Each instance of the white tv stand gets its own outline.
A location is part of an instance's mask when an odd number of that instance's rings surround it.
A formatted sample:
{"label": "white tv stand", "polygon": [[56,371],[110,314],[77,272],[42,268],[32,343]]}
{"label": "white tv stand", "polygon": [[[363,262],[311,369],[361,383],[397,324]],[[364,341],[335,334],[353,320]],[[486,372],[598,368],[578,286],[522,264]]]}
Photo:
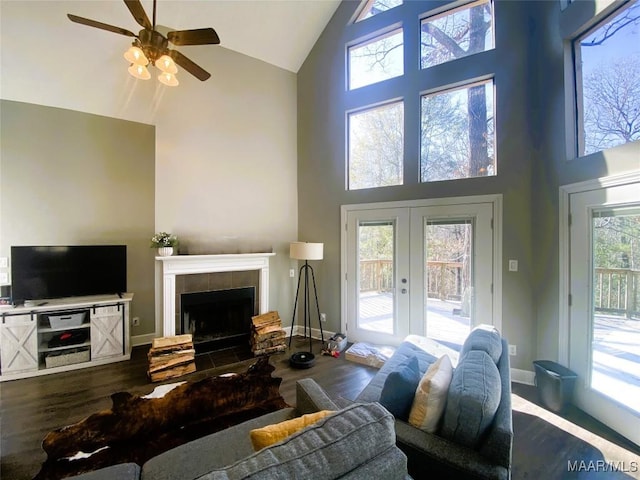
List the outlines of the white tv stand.
{"label": "white tv stand", "polygon": [[[29,303],[24,306],[4,306],[0,308],[0,381],[11,380],[67,371],[129,359],[131,352],[129,321],[132,292],[119,295],[106,295],[68,298]],[[70,343],[57,344],[53,341],[63,333],[68,333],[79,338]],[[74,324],[64,324],[74,315],[82,320]],[[57,317],[62,321],[52,325],[49,316]]]}

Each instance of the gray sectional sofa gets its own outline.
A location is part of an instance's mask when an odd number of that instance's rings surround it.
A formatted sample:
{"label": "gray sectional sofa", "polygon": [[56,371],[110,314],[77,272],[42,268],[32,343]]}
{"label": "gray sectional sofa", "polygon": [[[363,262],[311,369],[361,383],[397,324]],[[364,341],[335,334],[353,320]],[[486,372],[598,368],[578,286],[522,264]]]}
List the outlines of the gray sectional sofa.
{"label": "gray sectional sofa", "polygon": [[[407,458],[395,444],[394,417],[378,403],[353,404],[340,409],[312,379],[304,379],[297,382],[296,395],[296,408],[287,408],[273,412],[182,445],[152,458],[141,467],[131,463],[117,465],[73,477],[84,480],[140,479],[147,480],[186,480],[269,479],[320,478],[324,480],[341,478],[352,480],[366,478],[407,480]],[[286,439],[254,453],[250,438],[250,430],[278,423],[300,415],[316,412],[322,410],[332,410],[336,412]]]}
{"label": "gray sectional sofa", "polygon": [[[402,419],[394,420],[398,447],[408,456],[408,472],[414,478],[497,479],[501,480],[510,479],[513,434],[512,421],[510,367],[507,342],[493,327],[473,329],[459,353],[424,337],[410,335],[387,361],[355,400],[357,402],[378,402],[390,373],[396,372],[412,358],[417,358],[421,376],[443,354],[449,354],[455,367],[447,399],[447,404],[439,430],[435,433],[426,433]],[[492,415],[485,412],[486,404],[497,403],[497,408]]]}

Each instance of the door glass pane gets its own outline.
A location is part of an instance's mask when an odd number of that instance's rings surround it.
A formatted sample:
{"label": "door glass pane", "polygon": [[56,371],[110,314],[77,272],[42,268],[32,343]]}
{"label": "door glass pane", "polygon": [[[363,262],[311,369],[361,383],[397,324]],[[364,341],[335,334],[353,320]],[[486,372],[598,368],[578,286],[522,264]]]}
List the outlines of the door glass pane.
{"label": "door glass pane", "polygon": [[395,224],[391,221],[383,222],[360,222],[358,229],[359,286],[358,309],[358,328],[389,334],[394,334],[394,314],[395,310],[394,291],[394,266]]}
{"label": "door glass pane", "polygon": [[640,326],[640,208],[595,212],[592,219],[593,243],[593,305],[591,375],[591,388],[640,413]]}
{"label": "door glass pane", "polygon": [[425,263],[426,332],[428,337],[438,340],[459,351],[469,333],[473,308],[472,255],[473,230],[471,221],[464,220],[460,221],[427,221],[425,227]]}

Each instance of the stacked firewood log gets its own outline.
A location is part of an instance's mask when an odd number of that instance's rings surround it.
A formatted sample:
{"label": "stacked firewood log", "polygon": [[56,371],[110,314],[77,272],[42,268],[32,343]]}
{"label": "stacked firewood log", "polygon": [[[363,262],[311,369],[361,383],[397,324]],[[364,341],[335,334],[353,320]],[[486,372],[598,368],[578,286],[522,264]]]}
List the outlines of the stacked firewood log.
{"label": "stacked firewood log", "polygon": [[152,382],[157,382],[191,373],[196,371],[195,360],[195,351],[191,334],[186,334],[177,336],[163,337],[154,339],[148,354],[149,364],[148,376]]}
{"label": "stacked firewood log", "polygon": [[273,311],[252,317],[252,331],[250,341],[252,350],[255,356],[263,355],[267,355],[280,352],[284,352],[286,348],[286,344],[285,340],[286,334],[282,329],[281,320],[277,311]]}

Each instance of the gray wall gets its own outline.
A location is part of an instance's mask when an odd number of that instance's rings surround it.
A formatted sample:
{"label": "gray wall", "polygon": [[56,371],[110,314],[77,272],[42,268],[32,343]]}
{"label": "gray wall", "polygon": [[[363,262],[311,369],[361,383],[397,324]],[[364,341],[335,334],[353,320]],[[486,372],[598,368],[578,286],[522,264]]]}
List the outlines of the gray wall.
{"label": "gray wall", "polygon": [[559,354],[558,334],[559,328],[559,283],[560,265],[559,226],[561,221],[559,209],[559,186],[640,170],[640,146],[638,141],[579,158],[573,150],[573,101],[572,78],[564,75],[565,57],[570,55],[571,38],[585,28],[597,16],[606,15],[614,5],[588,0],[583,0],[569,5],[565,10],[561,11],[559,2],[534,2],[531,10],[534,21],[531,56],[533,89],[529,103],[535,127],[531,133],[535,163],[533,179],[533,235],[535,266],[532,279],[535,291],[538,349],[538,358],[557,359]]}
{"label": "gray wall", "polygon": [[[385,188],[354,191],[345,191],[345,110],[349,108],[349,95],[345,95],[345,42],[362,35],[360,26],[345,27],[357,6],[357,2],[344,2],[338,9],[298,74],[298,153],[299,237],[304,240],[325,242],[325,260],[318,262],[317,271],[322,307],[327,313],[327,329],[337,331],[340,325],[340,205],[348,204],[498,193],[503,194],[503,334],[518,347],[518,355],[511,361],[514,367],[530,370],[536,351],[536,329],[532,275],[533,264],[532,245],[532,167],[535,160],[530,131],[534,128],[529,112],[531,67],[526,61],[530,48],[530,19],[528,10],[524,2],[498,2],[496,6],[496,50],[459,60],[455,64],[433,67],[428,75],[412,74],[407,88],[392,80],[383,83],[371,90],[371,97],[405,98],[405,117],[419,107],[419,95],[437,82],[447,84],[460,78],[458,68],[465,68],[465,75],[472,78],[495,73],[498,176],[421,184],[417,182],[418,162],[418,145],[409,145],[405,150],[405,185]],[[434,6],[433,2],[407,2],[393,19],[410,25],[416,22],[419,14]],[[508,259],[519,259],[519,273],[507,272]],[[411,172],[416,172],[416,178],[411,178]]]}
{"label": "gray wall", "polygon": [[[325,259],[316,266],[323,306],[327,314],[329,331],[340,328],[340,205],[347,204],[497,193],[503,194],[502,280],[503,334],[518,347],[518,355],[512,358],[512,367],[532,371],[531,362],[538,357],[558,360],[559,305],[559,186],[623,172],[637,171],[640,166],[638,142],[580,158],[570,152],[573,111],[572,77],[564,71],[571,37],[610,6],[587,0],[573,3],[561,12],[559,1],[518,1],[497,0],[495,4],[495,50],[431,68],[428,74],[404,71],[409,83],[406,87],[393,79],[355,93],[345,92],[345,44],[368,32],[362,25],[347,26],[359,2],[343,1],[298,74],[298,154],[299,227],[300,239],[325,242]],[[494,177],[419,184],[417,180],[419,149],[411,140],[405,141],[405,185],[349,192],[345,190],[345,111],[354,107],[353,98],[359,95],[365,105],[386,98],[405,98],[405,118],[418,106],[420,92],[430,89],[435,84],[449,84],[460,79],[461,71],[470,78],[490,74],[495,74],[497,151],[498,175]],[[382,26],[386,23],[402,23],[405,28],[414,28],[421,14],[440,6],[443,2],[413,1],[367,21]],[[508,272],[508,259],[519,259],[519,272]],[[418,58],[414,47],[405,45],[405,58]],[[406,129],[418,129],[418,125],[408,125]]]}
{"label": "gray wall", "polygon": [[148,321],[132,330],[132,334],[154,331],[154,253],[149,247],[149,237],[154,228],[154,192],[155,128],[150,125],[32,104],[2,100],[0,106],[0,256],[10,257],[10,246],[16,245],[127,244],[128,290],[135,294],[131,315]]}

